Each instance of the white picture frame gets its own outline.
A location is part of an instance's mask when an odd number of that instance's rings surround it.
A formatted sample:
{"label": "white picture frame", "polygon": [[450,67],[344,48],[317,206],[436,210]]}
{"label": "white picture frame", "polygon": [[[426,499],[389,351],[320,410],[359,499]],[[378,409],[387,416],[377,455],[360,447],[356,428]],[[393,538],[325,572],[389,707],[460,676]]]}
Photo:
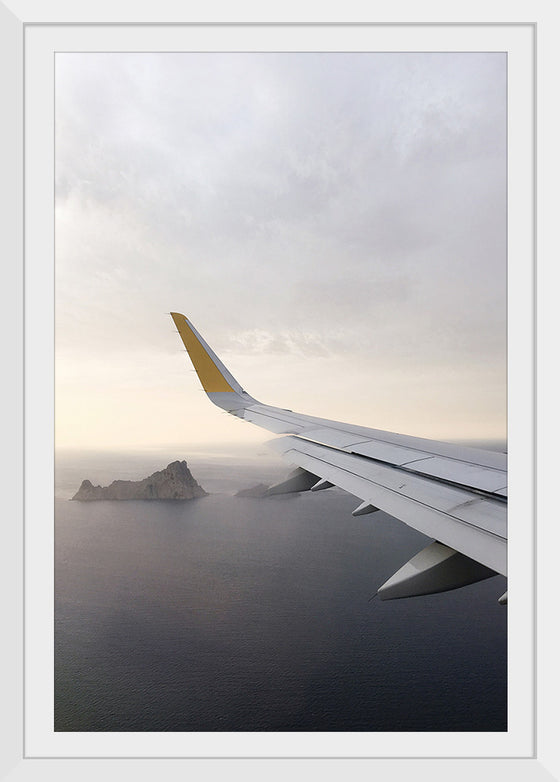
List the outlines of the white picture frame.
{"label": "white picture frame", "polygon": [[[21,384],[21,340],[13,340],[14,324],[23,329],[23,296],[30,288],[48,294],[52,289],[52,268],[36,261],[53,251],[44,240],[52,235],[52,188],[47,192],[53,153],[53,127],[30,125],[29,98],[37,117],[49,115],[50,94],[24,96],[25,60],[33,46],[54,52],[61,41],[79,51],[87,35],[97,38],[103,32],[106,47],[120,47],[128,31],[142,31],[142,46],[158,46],[163,31],[179,30],[206,47],[210,39],[220,48],[219,32],[229,36],[233,28],[255,32],[257,21],[267,26],[280,19],[279,12],[236,8],[236,20],[225,6],[185,10],[177,2],[151,8],[149,4],[82,4],[67,18],[65,4],[12,2],[2,4],[2,57],[8,122],[3,146],[7,176],[2,189],[7,220],[6,253],[19,262],[8,265],[3,317],[8,356],[16,382],[6,402],[21,415],[13,415],[8,425],[13,441],[9,462],[17,489],[12,518],[18,521],[5,530],[7,586],[3,591],[7,643],[4,650],[4,747],[2,761],[6,778],[23,779],[75,774],[128,773],[152,777],[156,763],[171,777],[190,771],[205,773],[229,760],[243,775],[285,774],[288,767],[307,768],[312,762],[320,773],[340,773],[341,763],[350,763],[354,775],[377,773],[393,777],[410,773],[425,779],[471,778],[474,773],[518,779],[551,779],[558,768],[553,709],[555,702],[554,655],[553,596],[546,588],[552,581],[553,536],[549,529],[539,527],[535,585],[538,578],[538,603],[533,605],[533,572],[527,573],[524,588],[512,589],[524,606],[525,630],[521,668],[533,668],[519,701],[527,708],[515,739],[517,751],[509,752],[501,735],[488,735],[485,752],[456,753],[447,734],[439,737],[440,751],[368,752],[363,735],[349,736],[345,752],[321,752],[325,744],[304,733],[280,747],[277,736],[263,742],[248,734],[237,734],[214,754],[205,749],[216,737],[197,736],[185,756],[177,756],[164,736],[159,751],[135,754],[130,736],[104,734],[107,741],[100,755],[78,741],[68,750],[52,735],[52,751],[42,752],[40,740],[29,740],[29,728],[48,719],[49,705],[29,719],[30,681],[38,681],[24,673],[51,619],[23,609],[32,594],[35,560],[29,556],[29,525],[52,496],[52,466],[44,458],[52,443],[52,390],[45,384],[38,399],[31,400],[36,382],[52,375],[53,352],[32,349],[29,339],[37,293],[26,298],[26,357],[25,388]],[[534,377],[525,375],[533,366],[533,284],[535,272],[533,225],[534,158],[521,157],[510,161],[509,166],[523,169],[516,174],[530,191],[521,197],[510,194],[510,229],[515,231],[530,259],[523,263],[512,295],[521,298],[515,332],[520,359],[510,375],[522,392],[514,403],[521,446],[530,451],[518,462],[519,481],[531,466],[522,503],[528,511],[527,528],[519,534],[524,546],[535,545],[533,494]],[[518,72],[514,79],[521,82],[520,106],[526,109],[529,90],[532,113],[519,148],[535,142],[525,134],[535,129],[533,68],[536,21],[471,22],[465,26],[447,16],[444,23],[432,19],[406,24],[415,14],[404,6],[386,19],[341,21],[327,16],[317,22],[333,42],[342,31],[400,32],[404,51],[414,38],[414,31],[451,29],[479,36],[483,47],[503,46],[503,30],[512,33],[512,47],[519,46]],[[302,22],[310,17],[304,7],[283,8],[287,22],[276,29],[289,30],[295,48],[305,45],[311,28]],[[24,205],[23,135],[39,137],[39,143],[30,142],[25,159],[25,180],[39,172],[38,185],[26,199],[25,243],[23,237]],[[25,515],[22,466],[23,446],[21,428],[23,391],[31,403],[26,416]],[[52,533],[45,525],[41,540],[33,545],[44,553],[52,550]],[[438,736],[415,736],[416,745],[438,746]],[[518,96],[510,73],[510,109]],[[46,704],[52,691],[47,681],[41,697]],[[215,24],[225,20],[224,28],[201,25],[203,21]],[[41,666],[52,666],[52,658],[43,656]],[[35,218],[40,212],[43,220],[37,231]],[[40,446],[30,452],[29,438]],[[146,735],[131,738],[145,744]],[[24,256],[27,288],[23,282]],[[528,61],[531,71],[522,73]],[[30,236],[30,213],[34,230]]]}

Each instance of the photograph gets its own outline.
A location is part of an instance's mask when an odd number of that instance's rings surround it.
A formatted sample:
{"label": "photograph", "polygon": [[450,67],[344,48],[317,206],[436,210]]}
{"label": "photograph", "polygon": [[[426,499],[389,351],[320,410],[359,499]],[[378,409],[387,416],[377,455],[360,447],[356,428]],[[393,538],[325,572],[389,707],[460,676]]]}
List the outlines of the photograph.
{"label": "photograph", "polygon": [[508,56],[497,51],[61,51],[54,54],[54,732],[507,733],[508,729],[507,510]]}

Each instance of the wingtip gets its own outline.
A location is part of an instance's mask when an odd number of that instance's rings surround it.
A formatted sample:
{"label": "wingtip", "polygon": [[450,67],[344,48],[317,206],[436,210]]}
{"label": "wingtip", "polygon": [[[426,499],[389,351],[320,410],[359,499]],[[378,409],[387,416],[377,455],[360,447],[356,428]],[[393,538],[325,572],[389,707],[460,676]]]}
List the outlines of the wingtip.
{"label": "wingtip", "polygon": [[186,317],[183,313],[171,312],[171,316],[206,393],[226,392],[230,393],[236,391],[238,387],[238,383]]}

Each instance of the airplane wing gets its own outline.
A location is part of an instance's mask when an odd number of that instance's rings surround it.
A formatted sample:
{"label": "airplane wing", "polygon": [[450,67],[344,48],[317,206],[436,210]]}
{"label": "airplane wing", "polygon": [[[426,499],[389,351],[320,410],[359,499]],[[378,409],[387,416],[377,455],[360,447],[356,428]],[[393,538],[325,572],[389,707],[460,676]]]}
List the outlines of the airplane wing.
{"label": "airplane wing", "polygon": [[[297,413],[261,403],[245,391],[185,316],[172,311],[171,315],[204,389],[212,402],[232,415],[283,436],[268,444],[297,468],[286,480],[270,488],[269,494],[325,489],[336,485],[359,499],[360,503],[352,513],[356,516],[381,510],[434,539],[377,590],[381,600],[446,591],[499,574],[507,575],[507,458],[505,454],[358,426]],[[501,603],[507,603],[507,593],[500,598]]]}

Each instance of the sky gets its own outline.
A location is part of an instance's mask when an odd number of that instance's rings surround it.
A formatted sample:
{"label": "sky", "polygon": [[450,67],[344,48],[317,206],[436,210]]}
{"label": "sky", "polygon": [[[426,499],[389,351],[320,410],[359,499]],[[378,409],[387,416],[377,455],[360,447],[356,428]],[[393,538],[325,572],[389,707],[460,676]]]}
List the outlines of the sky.
{"label": "sky", "polygon": [[446,440],[502,439],[506,434],[506,59],[501,53],[261,53],[96,53],[56,54],[56,267],[56,447],[103,450],[173,449],[260,453],[272,434],[223,413],[206,399],[168,312],[185,313],[248,392],[261,401],[300,412],[396,432]]}

